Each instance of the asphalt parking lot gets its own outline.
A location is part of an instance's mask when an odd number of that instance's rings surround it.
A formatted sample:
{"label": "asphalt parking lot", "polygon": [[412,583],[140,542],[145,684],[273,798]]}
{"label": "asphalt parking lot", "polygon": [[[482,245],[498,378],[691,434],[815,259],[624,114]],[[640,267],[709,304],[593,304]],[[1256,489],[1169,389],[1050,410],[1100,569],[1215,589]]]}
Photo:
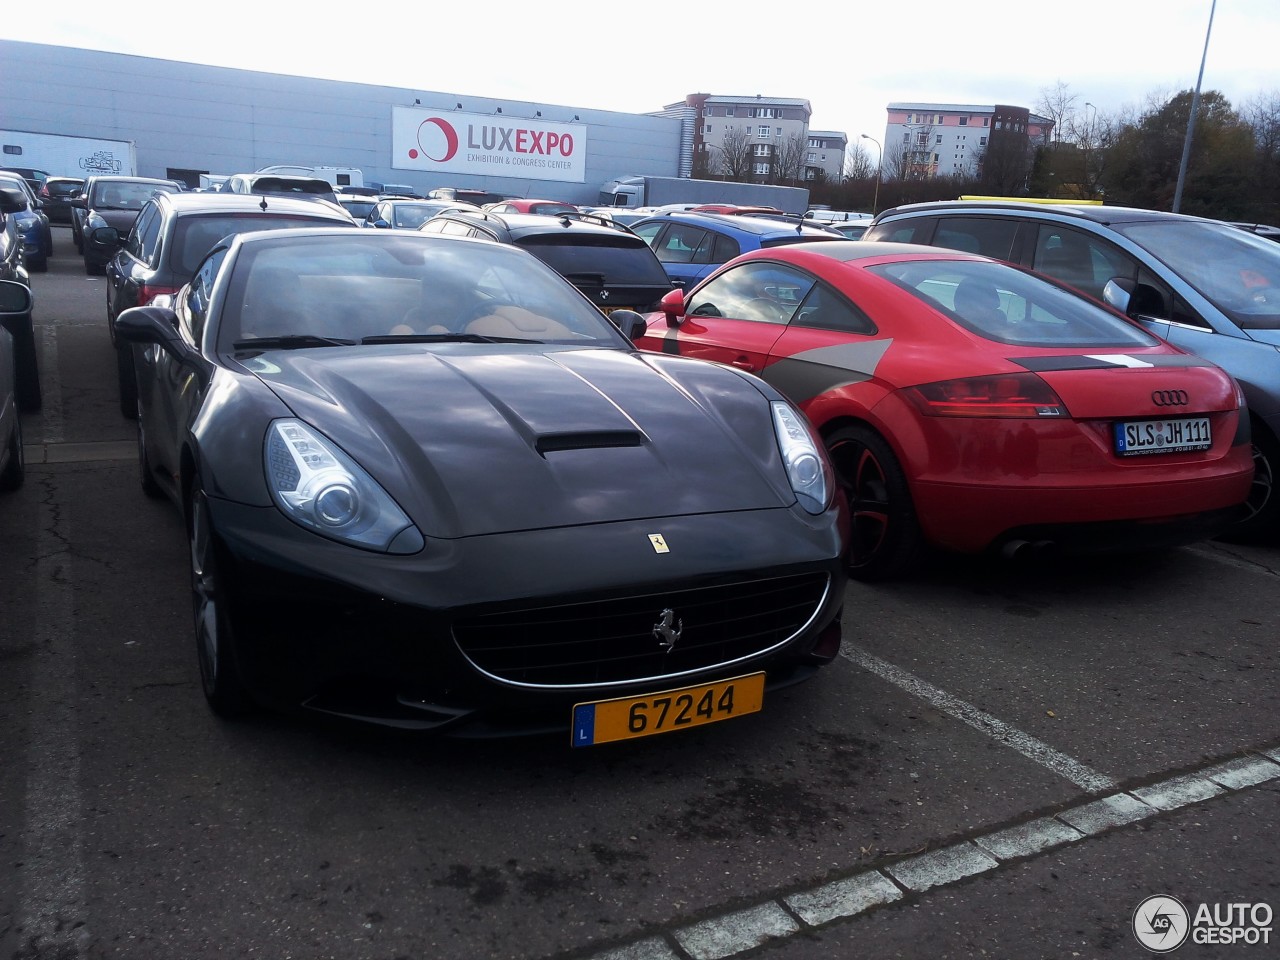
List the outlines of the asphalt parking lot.
{"label": "asphalt parking lot", "polygon": [[[1159,553],[1032,565],[943,557],[911,581],[848,588],[842,657],[813,681],[766,700],[763,713],[681,734],[579,751],[556,739],[460,743],[385,736],[272,716],[227,725],[205,710],[191,640],[186,546],[176,510],[138,490],[132,427],[119,416],[101,278],[87,277],[61,227],[49,273],[34,276],[45,409],[25,418],[28,482],[0,500],[0,751],[0,957],[556,958],[560,960],[709,960],[720,957],[1145,957],[1132,925],[1135,911],[1151,895],[1174,896],[1189,908],[1242,903],[1280,908],[1280,693],[1280,548],[1207,543]],[[1276,947],[1257,942],[1213,943],[1187,927],[1179,957],[1263,957]]]}

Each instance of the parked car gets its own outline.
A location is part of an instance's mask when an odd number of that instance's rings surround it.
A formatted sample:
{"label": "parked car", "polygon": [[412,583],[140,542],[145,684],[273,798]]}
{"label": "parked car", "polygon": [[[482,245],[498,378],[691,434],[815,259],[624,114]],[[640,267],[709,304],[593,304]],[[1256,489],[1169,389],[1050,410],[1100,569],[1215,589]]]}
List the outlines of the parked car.
{"label": "parked car", "polygon": [[43,209],[51,223],[69,224],[72,222],[73,198],[80,192],[84,185],[84,179],[68,177],[48,177],[39,189],[39,197],[43,204]]}
{"label": "parked car", "polygon": [[11,172],[0,172],[0,187],[21,194],[23,201],[23,209],[13,214],[17,228],[23,238],[25,264],[28,272],[47,272],[48,261],[52,253],[52,233],[49,219],[43,212],[41,202],[21,175]]}
{"label": "parked car", "polygon": [[555,269],[607,315],[619,310],[647,311],[656,308],[659,299],[673,287],[661,265],[644,241],[622,225],[586,215],[545,216],[538,214],[509,214],[504,216],[480,211],[446,211],[423,223],[422,232],[458,236],[469,236],[520,246]]}
{"label": "parked car", "polygon": [[340,207],[333,185],[321,178],[268,173],[232,174],[217,189],[222,193],[290,196],[323,200]]}
{"label": "parked car", "polygon": [[798,223],[792,225],[761,218],[706,213],[674,212],[648,218],[632,224],[631,229],[649,244],[671,279],[690,289],[721,265],[748,251],[808,241],[827,240],[840,241],[840,237],[817,227]]}
{"label": "parked car", "polygon": [[827,225],[842,235],[845,239],[860,239],[864,237],[871,224],[871,219],[862,219],[860,220],[826,221]]}
{"label": "parked car", "polygon": [[42,186],[49,176],[48,172],[40,169],[20,167],[5,166],[0,168],[0,172],[11,172],[22,176],[30,188],[33,194],[39,195]]}
{"label": "parked car", "polygon": [[121,414],[131,419],[138,415],[134,347],[116,340],[115,319],[123,310],[152,303],[157,297],[172,295],[191,278],[204,255],[218,241],[234,233],[318,225],[355,227],[348,214],[310,200],[279,196],[266,197],[216,193],[157,193],[145,203],[127,236],[111,226],[94,230],[93,244],[117,251],[106,267],[106,314],[111,340],[116,349]]}
{"label": "parked car", "polygon": [[399,198],[380,198],[364,219],[364,226],[385,229],[401,229],[416,230],[431,217],[442,211],[455,208],[457,203],[453,201],[434,201]]}
{"label": "parked car", "polygon": [[[85,189],[73,202],[79,224],[78,247],[83,257],[85,272],[89,275],[102,275],[107,262],[115,255],[117,248],[114,243],[95,240],[95,236],[110,236],[94,233],[104,227],[110,227],[119,234],[127,234],[147,200],[157,193],[182,193],[182,185],[172,180],[135,177],[95,176],[88,179]],[[73,223],[73,235],[77,228]]]}
{"label": "parked car", "polygon": [[963,553],[1128,550],[1190,542],[1220,533],[1240,517],[1253,474],[1243,396],[1231,377],[1216,365],[1185,353],[1127,319],[1060,284],[996,260],[928,247],[863,241],[790,245],[743,254],[693,290],[669,293],[639,344],[644,349],[715,361],[756,373],[798,404],[820,433],[849,497],[854,524],[848,563],[854,577],[871,580],[909,571],[927,545]]}
{"label": "parked car", "polygon": [[1275,541],[1280,532],[1280,368],[1280,244],[1227,223],[1162,212],[1096,205],[1069,206],[1011,202],[955,201],[893,208],[881,213],[864,239],[897,240],[971,250],[1019,264],[1062,281],[1095,298],[1106,300],[1159,336],[1224,368],[1242,385],[1248,404],[1256,474],[1247,517],[1226,535],[1230,540]]}
{"label": "parked car", "polygon": [[22,485],[25,474],[24,451],[20,416],[18,358],[15,340],[7,324],[17,321],[29,326],[33,295],[27,286],[18,282],[5,280],[0,282],[0,491],[13,491]]}
{"label": "parked car", "polygon": [[[757,711],[770,690],[809,677],[837,654],[845,583],[841,559],[847,520],[824,454],[795,407],[764,382],[726,367],[640,352],[556,272],[513,245],[396,231],[313,229],[240,234],[216,245],[169,307],[138,307],[119,314],[116,335],[138,345],[140,474],[145,492],[167,496],[181,509],[189,535],[196,644],[205,697],[216,713],[233,716],[254,703],[417,730],[464,734],[528,730],[571,732],[573,746],[665,732]],[[387,336],[405,312],[452,302],[451,334]],[[626,324],[638,335],[644,319],[631,313]]]}
{"label": "parked car", "polygon": [[514,198],[489,204],[484,207],[487,212],[491,212],[501,215],[512,213],[528,213],[548,215],[573,214],[581,212],[577,205],[559,201],[540,199]]}
{"label": "parked car", "polygon": [[[0,326],[8,335],[8,350],[12,363],[13,394],[17,408],[23,412],[36,412],[42,405],[32,311],[33,301],[24,271],[19,271],[19,279],[0,279]],[[10,205],[10,191],[0,189],[0,212]],[[27,290],[25,297],[16,287]],[[4,213],[6,220],[12,215]]]}
{"label": "parked car", "polygon": [[475,204],[482,207],[486,204],[500,202],[506,199],[503,195],[479,189],[452,187],[441,187],[430,190],[427,195],[427,199],[448,200],[457,200]]}
{"label": "parked car", "polygon": [[25,264],[25,239],[20,229],[18,215],[26,210],[26,198],[19,190],[6,188],[0,183],[0,280],[20,282],[28,286],[30,281]]}
{"label": "parked car", "polygon": [[372,196],[360,194],[350,194],[344,191],[337,194],[337,201],[358,225],[364,225],[367,218],[377,204],[377,195]]}
{"label": "parked car", "polygon": [[761,205],[715,204],[700,204],[689,208],[689,212],[728,214],[742,215],[757,213],[784,213],[778,207]]}

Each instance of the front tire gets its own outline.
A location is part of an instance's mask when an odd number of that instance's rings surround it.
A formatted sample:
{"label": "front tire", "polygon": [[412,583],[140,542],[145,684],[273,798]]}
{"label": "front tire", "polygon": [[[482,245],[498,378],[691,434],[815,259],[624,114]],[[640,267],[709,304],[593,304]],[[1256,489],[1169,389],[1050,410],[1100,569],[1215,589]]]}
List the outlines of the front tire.
{"label": "front tire", "polygon": [[8,449],[9,458],[4,470],[0,474],[0,491],[8,492],[18,489],[23,483],[25,476],[25,468],[24,451],[20,419],[17,419],[17,412],[15,409],[15,428],[9,442]]}
{"label": "front tire", "polygon": [[219,546],[211,524],[207,498],[203,490],[196,488],[190,500],[189,536],[195,640],[203,691],[208,705],[215,714],[226,719],[241,717],[252,711],[252,702],[241,680],[235,654],[235,634],[227,589],[218,555]]}
{"label": "front tire", "polygon": [[848,498],[851,516],[851,537],[846,561],[850,577],[863,581],[881,580],[904,574],[917,563],[922,550],[922,537],[904,471],[888,443],[872,429],[861,424],[836,430],[827,440],[827,448],[840,482]]}

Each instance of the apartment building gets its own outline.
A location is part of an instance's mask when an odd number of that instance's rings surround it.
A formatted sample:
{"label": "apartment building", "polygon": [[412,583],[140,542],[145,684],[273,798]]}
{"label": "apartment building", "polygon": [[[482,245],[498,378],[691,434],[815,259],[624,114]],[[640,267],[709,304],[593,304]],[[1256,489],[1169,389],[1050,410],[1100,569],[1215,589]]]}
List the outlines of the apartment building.
{"label": "apartment building", "polygon": [[845,133],[836,131],[812,131],[808,132],[808,144],[805,160],[805,181],[825,180],[839,183],[843,177],[845,157],[848,145],[848,138]]}
{"label": "apartment building", "polygon": [[905,179],[924,179],[942,176],[981,176],[983,162],[996,151],[1012,152],[1048,143],[1054,123],[1049,119],[1033,114],[1027,108],[1007,105],[976,105],[900,102],[888,104],[883,157],[885,177]]}
{"label": "apartment building", "polygon": [[[689,135],[682,140],[682,176],[686,166],[693,177],[724,177],[762,182],[797,181],[811,179],[809,155],[826,153],[830,164],[831,150],[811,147],[809,126],[812,110],[809,100],[758,95],[726,96],[699,93],[688,95],[683,102],[668,105],[660,114],[668,116],[682,115]],[[843,134],[824,134],[833,142]],[[843,149],[837,169],[843,164]]]}

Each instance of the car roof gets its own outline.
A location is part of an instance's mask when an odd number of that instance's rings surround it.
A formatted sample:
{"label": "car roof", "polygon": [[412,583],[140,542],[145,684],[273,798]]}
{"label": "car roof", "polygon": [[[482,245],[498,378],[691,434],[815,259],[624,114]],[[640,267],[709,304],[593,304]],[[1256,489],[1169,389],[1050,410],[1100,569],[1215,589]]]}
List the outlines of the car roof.
{"label": "car roof", "polygon": [[497,214],[485,211],[446,211],[437,217],[464,222],[504,237],[505,242],[515,242],[526,237],[571,231],[576,235],[589,234],[601,236],[633,238],[641,244],[645,243],[626,226],[591,215],[574,213],[553,214],[511,213]]}
{"label": "car roof", "polygon": [[797,217],[794,223],[756,216],[743,215],[684,212],[671,212],[656,215],[645,220],[659,220],[699,225],[711,228],[730,228],[761,237],[772,237],[794,235],[799,227],[802,235],[821,235],[832,236],[829,232],[814,226]]}
{"label": "car roof", "polygon": [[1161,220],[1177,220],[1192,221],[1208,219],[1183,214],[1129,207],[1088,204],[1056,204],[1048,205],[1032,202],[1007,201],[953,200],[900,205],[881,212],[875,220],[879,222],[898,215],[951,212],[1016,213],[1021,216],[1032,215],[1047,219],[1064,218],[1081,220],[1104,225]]}
{"label": "car roof", "polygon": [[277,213],[314,215],[318,212],[337,221],[342,221],[349,216],[344,211],[310,197],[268,194],[239,194],[212,192],[183,192],[156,195],[157,202],[172,209],[176,213],[263,212],[264,202],[268,213]]}

